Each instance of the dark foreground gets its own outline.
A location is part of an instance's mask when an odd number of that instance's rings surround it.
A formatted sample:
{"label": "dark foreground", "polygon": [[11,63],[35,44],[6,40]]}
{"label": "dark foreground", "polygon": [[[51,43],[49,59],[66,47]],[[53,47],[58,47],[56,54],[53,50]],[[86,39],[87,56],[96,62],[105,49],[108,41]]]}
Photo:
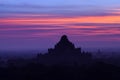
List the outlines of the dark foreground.
{"label": "dark foreground", "polygon": [[72,66],[59,66],[61,65],[53,66],[44,66],[40,64],[38,64],[30,63],[23,67],[19,67],[11,66],[4,68],[0,68],[0,80],[120,80],[120,67],[115,66],[110,64],[108,64],[101,62],[97,62],[90,66],[89,67],[84,65],[85,66],[81,66],[81,67],[76,65]]}

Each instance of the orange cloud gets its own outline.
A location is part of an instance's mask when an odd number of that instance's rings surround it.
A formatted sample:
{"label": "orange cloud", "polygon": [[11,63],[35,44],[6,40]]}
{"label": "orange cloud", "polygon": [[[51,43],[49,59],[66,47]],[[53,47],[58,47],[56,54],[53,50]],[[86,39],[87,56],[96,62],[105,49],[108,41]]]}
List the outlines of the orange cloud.
{"label": "orange cloud", "polygon": [[[120,23],[120,16],[90,16],[86,17],[88,16],[80,17],[67,17],[61,18],[59,17],[55,18],[57,17],[53,18],[48,16],[52,16],[51,15],[47,16],[49,15],[44,15],[42,16],[46,16],[49,18],[31,18],[23,15],[23,17],[13,18],[8,18],[0,19],[0,23],[8,24],[12,24],[27,25],[42,25],[46,24],[44,25],[49,24],[47,25],[51,24],[58,25],[58,24],[62,24],[63,26],[63,24],[76,23]],[[32,15],[30,16],[35,16],[33,15]]]}

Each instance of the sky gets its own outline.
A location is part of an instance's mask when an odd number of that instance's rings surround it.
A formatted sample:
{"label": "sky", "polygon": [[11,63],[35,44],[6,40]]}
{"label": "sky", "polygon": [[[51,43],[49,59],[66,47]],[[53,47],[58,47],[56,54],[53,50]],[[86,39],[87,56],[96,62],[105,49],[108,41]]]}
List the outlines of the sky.
{"label": "sky", "polygon": [[32,50],[36,49],[40,50],[49,48],[54,47],[54,43],[55,45],[59,40],[62,35],[66,34],[73,43],[75,43],[76,47],[91,48],[120,48],[120,0],[0,0],[0,50]]}

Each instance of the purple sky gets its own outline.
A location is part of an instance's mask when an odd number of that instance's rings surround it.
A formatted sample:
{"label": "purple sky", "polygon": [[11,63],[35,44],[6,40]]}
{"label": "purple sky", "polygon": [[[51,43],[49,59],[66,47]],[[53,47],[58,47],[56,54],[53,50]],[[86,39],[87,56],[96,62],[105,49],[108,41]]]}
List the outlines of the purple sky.
{"label": "purple sky", "polygon": [[54,46],[55,43],[59,41],[60,37],[64,34],[68,35],[69,39],[78,47],[80,46],[84,48],[120,48],[120,5],[119,7],[120,1],[118,0],[67,0],[62,0],[58,1],[54,0],[46,0],[42,1],[38,0],[18,0],[1,0],[0,3],[0,50],[25,50],[40,49],[40,50],[49,48]]}

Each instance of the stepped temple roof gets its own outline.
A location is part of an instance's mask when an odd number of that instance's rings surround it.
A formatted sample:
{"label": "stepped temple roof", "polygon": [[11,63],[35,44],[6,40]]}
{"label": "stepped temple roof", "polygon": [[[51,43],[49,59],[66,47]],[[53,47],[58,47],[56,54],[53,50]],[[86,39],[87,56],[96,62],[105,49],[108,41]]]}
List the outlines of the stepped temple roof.
{"label": "stepped temple roof", "polygon": [[62,51],[67,50],[71,50],[75,49],[75,47],[73,43],[69,41],[66,35],[63,35],[60,40],[55,46],[55,50],[64,50]]}
{"label": "stepped temple roof", "polygon": [[73,51],[77,51],[78,53],[78,49],[80,53],[81,49],[79,48],[75,48],[74,44],[67,39],[69,38],[65,35],[63,35],[60,40],[55,46],[54,49],[48,49],[48,52],[51,53],[67,53]]}

